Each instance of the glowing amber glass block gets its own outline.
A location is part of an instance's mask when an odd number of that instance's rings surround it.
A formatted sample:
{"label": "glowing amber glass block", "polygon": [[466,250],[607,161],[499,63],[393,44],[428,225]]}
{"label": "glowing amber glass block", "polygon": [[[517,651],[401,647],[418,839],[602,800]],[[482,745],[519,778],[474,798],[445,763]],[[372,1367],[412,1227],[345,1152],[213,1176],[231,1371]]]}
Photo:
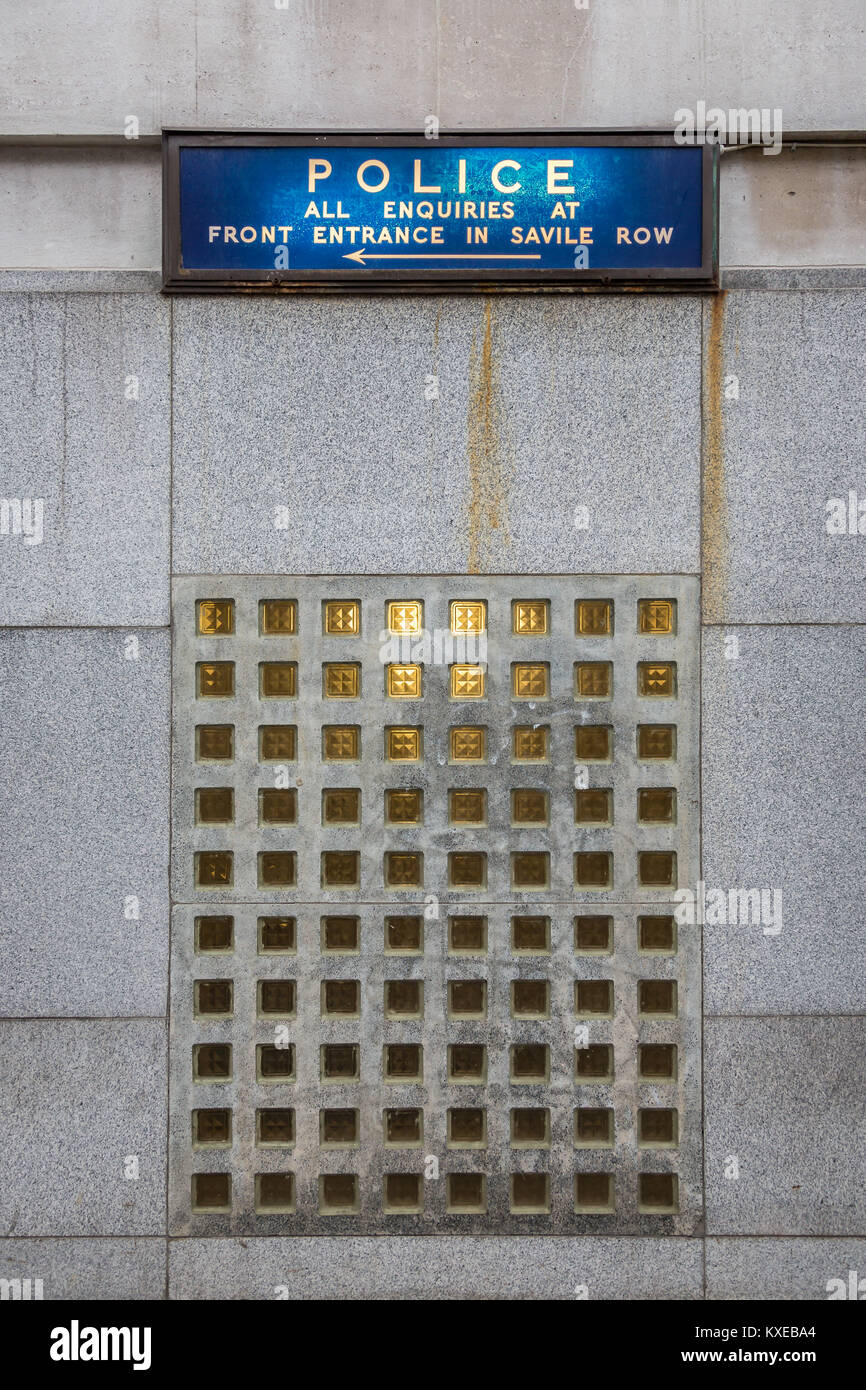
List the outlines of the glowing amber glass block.
{"label": "glowing amber glass block", "polygon": [[197,698],[231,698],[234,693],[234,680],[235,668],[233,662],[203,663],[197,663],[196,669],[197,679]]}
{"label": "glowing amber glass block", "polygon": [[384,875],[385,885],[392,888],[415,887],[421,886],[423,882],[423,857],[420,853],[386,852],[384,866]]}
{"label": "glowing amber glass block", "polygon": [[486,820],[486,792],[482,789],[449,789],[449,821],[454,824],[484,824]]}
{"label": "glowing amber glass block", "polygon": [[658,663],[640,662],[638,666],[638,695],[646,697],[673,697],[676,693],[676,663]]}
{"label": "glowing amber glass block", "polygon": [[580,636],[607,636],[611,634],[613,626],[613,602],[609,600],[581,600],[576,603],[576,633]]}
{"label": "glowing amber glass block", "polygon": [[639,634],[668,635],[674,632],[675,615],[674,604],[669,600],[656,600],[646,599],[638,601],[638,630]]}
{"label": "glowing amber glass block", "polygon": [[513,731],[513,757],[515,761],[530,762],[542,762],[547,760],[548,754],[548,726],[516,726]]}
{"label": "glowing amber glass block", "polygon": [[389,603],[387,609],[387,626],[390,633],[398,635],[419,633],[422,629],[423,621],[423,609],[421,601],[395,601]]}
{"label": "glowing amber glass block", "polygon": [[322,820],[324,824],[356,824],[360,822],[361,789],[348,788],[328,788],[322,792]]}
{"label": "glowing amber glass block", "polygon": [[324,631],[326,635],[345,636],[356,636],[360,634],[361,620],[361,610],[359,601],[349,601],[339,600],[326,602],[324,606]]}
{"label": "glowing amber glass block", "polygon": [[350,664],[326,663],[323,667],[323,693],[325,698],[334,699],[354,699],[360,696],[360,664]]}
{"label": "glowing amber glass block", "polygon": [[451,679],[450,686],[452,699],[480,699],[484,697],[485,691],[485,675],[484,670],[481,666],[475,665],[453,664],[450,669]]}
{"label": "glowing amber glass block", "polygon": [[296,882],[296,856],[295,852],[277,851],[259,853],[258,858],[259,885],[263,887],[276,887],[293,886]]}
{"label": "glowing amber glass block", "polygon": [[286,824],[295,823],[297,819],[297,793],[295,788],[280,789],[274,788],[265,788],[260,790],[260,819],[262,824]]}
{"label": "glowing amber glass block", "polygon": [[612,790],[605,788],[596,789],[576,789],[575,794],[575,822],[581,824],[610,824],[612,819]]}
{"label": "glowing amber glass block", "polygon": [[640,788],[638,792],[638,821],[649,823],[673,823],[676,818],[676,794],[674,788]]}
{"label": "glowing amber glass block", "polygon": [[486,854],[478,852],[453,852],[448,854],[449,882],[452,886],[469,889],[479,889],[484,887],[486,882]]}
{"label": "glowing amber glass block", "polygon": [[262,635],[295,635],[298,629],[297,614],[297,601],[291,600],[265,600],[260,605],[260,626]]}
{"label": "glowing amber glass block", "polygon": [[324,726],[322,732],[323,759],[330,761],[356,761],[360,756],[360,728],[356,726]]}
{"label": "glowing amber glass block", "polygon": [[546,635],[549,630],[549,603],[545,600],[535,600],[533,601],[514,601],[512,605],[512,627],[514,635]]}
{"label": "glowing amber glass block", "polygon": [[296,726],[280,725],[259,726],[259,759],[263,761],[272,761],[281,760],[292,761],[296,759],[297,753],[297,733]]}
{"label": "glowing amber glass block", "polygon": [[577,761],[608,761],[610,757],[611,734],[612,730],[609,726],[594,726],[587,725],[575,727],[575,756]]}
{"label": "glowing amber glass block", "polygon": [[612,664],[599,662],[587,663],[575,663],[575,693],[577,698],[588,698],[593,699],[610,698],[612,691]]}
{"label": "glowing amber glass block", "polygon": [[385,814],[387,822],[395,824],[416,824],[421,821],[423,800],[422,791],[414,789],[410,790],[390,789],[385,791]]}
{"label": "glowing amber glass block", "polygon": [[205,636],[220,636],[231,635],[234,631],[234,600],[201,600],[197,605],[198,627],[199,634]]}
{"label": "glowing amber glass block", "polygon": [[456,600],[450,604],[450,615],[451,633],[456,634],[476,634],[485,631],[486,625],[486,604],[481,601]]}
{"label": "glowing amber glass block", "polygon": [[199,761],[231,761],[234,756],[234,726],[218,726],[198,725],[196,729],[196,756]]}
{"label": "glowing amber glass block", "polygon": [[676,853],[667,851],[644,851],[638,853],[638,881],[641,885],[653,887],[676,887],[677,879],[677,870]]}
{"label": "glowing amber glass block", "polygon": [[323,887],[347,888],[357,886],[360,880],[360,853],[351,851],[324,851],[321,855],[321,883]]}
{"label": "glowing amber glass block", "polygon": [[549,682],[549,667],[544,663],[515,663],[512,667],[512,692],[514,697],[520,699],[527,699],[546,698],[548,694]]}
{"label": "glowing amber glass block", "polygon": [[486,752],[486,731],[479,727],[455,727],[450,730],[450,754],[452,762],[480,762],[484,760]]}
{"label": "glowing amber glass block", "polygon": [[231,823],[234,818],[234,789],[227,787],[220,788],[198,788],[195,793],[197,822],[202,824],[215,823]]}
{"label": "glowing amber glass block", "polygon": [[512,885],[514,889],[537,889],[546,887],[549,879],[549,854],[545,852],[516,852],[511,855]]}
{"label": "glowing amber glass block", "polygon": [[674,755],[675,726],[661,725],[638,725],[638,756],[642,759],[672,759]]}
{"label": "glowing amber glass block", "polygon": [[260,664],[260,689],[262,697],[271,698],[294,698],[297,694],[297,663],[289,662],[269,662]]}
{"label": "glowing amber glass block", "polygon": [[196,884],[200,887],[226,886],[232,884],[233,870],[233,856],[231,852],[215,851],[203,851],[195,855],[196,871]]}
{"label": "glowing amber glass block", "polygon": [[516,824],[545,824],[548,817],[548,798],[546,792],[532,789],[513,789],[511,795],[512,822]]}
{"label": "glowing amber glass block", "polygon": [[406,665],[392,664],[387,667],[386,674],[386,690],[389,697],[399,699],[416,699],[421,697],[421,665]]}
{"label": "glowing amber glass block", "polygon": [[420,728],[400,727],[387,727],[385,734],[385,750],[387,759],[391,761],[419,761],[421,754],[421,732]]}
{"label": "glowing amber glass block", "polygon": [[601,889],[612,887],[613,855],[607,852],[579,852],[574,855],[575,882],[577,886]]}

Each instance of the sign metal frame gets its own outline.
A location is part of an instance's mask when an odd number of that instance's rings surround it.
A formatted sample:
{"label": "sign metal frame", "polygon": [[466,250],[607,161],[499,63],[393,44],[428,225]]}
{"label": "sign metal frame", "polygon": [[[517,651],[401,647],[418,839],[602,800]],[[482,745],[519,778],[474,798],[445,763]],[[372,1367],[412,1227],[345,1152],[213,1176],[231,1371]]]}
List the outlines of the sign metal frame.
{"label": "sign metal frame", "polygon": [[681,268],[624,269],[518,268],[498,267],[374,269],[366,266],[323,270],[225,268],[186,270],[182,264],[180,208],[180,152],[183,147],[258,147],[304,145],[326,150],[332,146],[429,148],[433,146],[458,148],[476,145],[511,146],[516,142],[554,148],[575,145],[659,146],[674,147],[677,143],[671,130],[569,130],[477,131],[441,134],[434,142],[415,132],[372,133],[292,131],[193,131],[165,129],[163,133],[163,290],[169,293],[282,293],[305,294],[400,293],[423,294],[459,293],[660,291],[665,292],[715,291],[719,289],[718,244],[719,147],[711,143],[702,145],[702,193],[701,266]]}

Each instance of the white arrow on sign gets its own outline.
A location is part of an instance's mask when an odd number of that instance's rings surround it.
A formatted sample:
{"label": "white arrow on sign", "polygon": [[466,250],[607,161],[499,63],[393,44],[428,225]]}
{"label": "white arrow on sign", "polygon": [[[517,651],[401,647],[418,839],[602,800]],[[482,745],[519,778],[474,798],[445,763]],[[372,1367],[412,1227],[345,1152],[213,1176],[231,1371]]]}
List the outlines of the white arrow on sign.
{"label": "white arrow on sign", "polygon": [[487,259],[505,260],[516,259],[541,259],[540,254],[484,253],[405,253],[369,253],[362,248],[352,253],[344,253],[343,258],[353,260],[364,266],[365,259],[422,259],[426,260],[445,259],[470,259],[474,260]]}

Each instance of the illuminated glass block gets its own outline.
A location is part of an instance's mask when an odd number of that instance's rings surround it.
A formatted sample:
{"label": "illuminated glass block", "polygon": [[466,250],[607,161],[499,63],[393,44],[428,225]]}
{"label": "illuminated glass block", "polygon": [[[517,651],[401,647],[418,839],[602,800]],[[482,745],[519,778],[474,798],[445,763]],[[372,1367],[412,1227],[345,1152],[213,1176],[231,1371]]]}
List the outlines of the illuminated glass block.
{"label": "illuminated glass block", "polygon": [[200,725],[196,727],[196,756],[199,761],[231,761],[234,757],[234,726]]}
{"label": "illuminated glass block", "polygon": [[548,738],[549,730],[547,726],[515,726],[513,730],[513,757],[515,761],[524,762],[543,762],[548,760]]}
{"label": "illuminated glass block", "polygon": [[358,886],[360,881],[360,853],[353,851],[324,851],[321,855],[321,887],[346,888]]}
{"label": "illuminated glass block", "polygon": [[389,698],[406,699],[416,699],[421,698],[422,678],[420,665],[408,665],[392,664],[386,668],[386,690]]}
{"label": "illuminated glass block", "polygon": [[674,634],[675,626],[675,609],[673,601],[644,599],[638,601],[638,630],[639,634],[664,635]]}
{"label": "illuminated glass block", "polygon": [[638,821],[646,823],[673,823],[676,819],[676,793],[674,788],[640,788],[638,792]]}
{"label": "illuminated glass block", "polygon": [[611,739],[612,729],[608,726],[596,726],[585,725],[575,727],[575,757],[577,762],[604,761],[609,761],[611,756]]}
{"label": "illuminated glass block", "polygon": [[581,662],[575,664],[575,698],[602,699],[610,698],[612,693],[612,663],[598,662]]}
{"label": "illuminated glass block", "polygon": [[234,789],[227,787],[199,788],[195,790],[196,820],[199,824],[230,823],[234,820]]}
{"label": "illuminated glass block", "polygon": [[672,759],[675,754],[675,726],[663,725],[638,725],[638,756],[642,759]]}
{"label": "illuminated glass block", "polygon": [[512,605],[512,625],[514,635],[546,635],[549,630],[549,603],[545,600],[534,600],[532,601],[514,601]]}
{"label": "illuminated glass block", "polygon": [[322,824],[356,824],[360,823],[361,799],[360,789],[340,788],[327,788],[322,791]]}
{"label": "illuminated glass block", "polygon": [[513,663],[512,668],[512,695],[518,699],[535,699],[547,697],[549,688],[549,668],[546,663]]}
{"label": "illuminated glass block", "polygon": [[295,852],[277,851],[260,852],[258,856],[258,879],[260,887],[279,887],[294,886],[296,882],[296,856]]}
{"label": "illuminated glass block", "polygon": [[361,625],[361,608],[359,601],[340,601],[329,601],[324,604],[324,631],[326,635],[345,636],[359,636]]}
{"label": "illuminated glass block", "polygon": [[546,824],[548,817],[548,795],[545,791],[530,789],[513,789],[511,793],[511,808],[512,824]]}
{"label": "illuminated glass block", "polygon": [[262,697],[269,698],[294,698],[297,694],[297,663],[291,662],[264,662],[259,664],[260,680],[260,692]]}
{"label": "illuminated glass block", "polygon": [[672,697],[676,695],[676,663],[658,663],[640,662],[638,666],[638,695],[646,697]]}
{"label": "illuminated glass block", "polygon": [[262,788],[259,794],[259,806],[260,824],[291,824],[297,822],[297,791],[293,788],[282,789],[278,788]]}
{"label": "illuminated glass block", "polygon": [[478,852],[451,852],[448,856],[449,882],[451,886],[471,890],[482,889],[486,884],[486,854]]}
{"label": "illuminated glass block", "polygon": [[483,762],[486,755],[486,730],[481,727],[455,727],[450,730],[450,754],[452,762]]}
{"label": "illuminated glass block", "polygon": [[477,634],[485,631],[486,625],[486,604],[481,601],[456,600],[452,602],[450,608],[451,634]]}
{"label": "illuminated glass block", "polygon": [[419,761],[421,756],[421,728],[391,726],[386,729],[385,736],[386,757],[391,761]]}
{"label": "illuminated glass block", "polygon": [[198,629],[199,634],[205,636],[222,636],[231,635],[234,631],[234,600],[202,600],[197,603]]}
{"label": "illuminated glass block", "polygon": [[298,629],[297,610],[297,601],[290,600],[265,600],[260,603],[260,628],[262,635],[295,635]]}
{"label": "illuminated glass block", "polygon": [[481,666],[473,665],[453,664],[450,669],[451,681],[450,686],[452,699],[480,699],[484,697],[485,691],[485,672]]}
{"label": "illuminated glass block", "polygon": [[516,890],[535,890],[545,888],[549,881],[549,854],[545,852],[523,852],[511,853],[512,887]]}
{"label": "illuminated glass block", "polygon": [[395,852],[385,852],[384,875],[385,886],[391,888],[404,888],[419,887],[423,885],[423,855],[417,853]]}
{"label": "illuminated glass block", "polygon": [[423,624],[423,607],[421,601],[396,601],[388,603],[387,614],[387,626],[390,633],[397,635],[416,634],[421,632]]}
{"label": "illuminated glass block", "polygon": [[394,824],[419,824],[422,818],[423,796],[422,791],[414,789],[410,790],[390,789],[385,791],[385,817],[388,822]]}
{"label": "illuminated glass block", "polygon": [[259,726],[259,760],[264,761],[294,761],[297,756],[297,733],[296,726],[282,725]]}
{"label": "illuminated glass block", "polygon": [[612,887],[613,879],[613,855],[607,852],[579,852],[574,855],[575,886],[597,889],[604,889]]}
{"label": "illuminated glass block", "polygon": [[613,602],[609,600],[581,600],[576,603],[576,633],[580,636],[601,637],[611,635],[613,628]]}
{"label": "illuminated glass block", "polygon": [[231,698],[234,694],[234,681],[235,667],[233,662],[206,663],[202,662],[196,665],[197,685],[197,698]]}
{"label": "illuminated glass block", "polygon": [[591,789],[575,789],[575,822],[579,824],[610,824],[612,820],[612,790],[605,788],[595,788]]}
{"label": "illuminated glass block", "polygon": [[454,824],[470,824],[483,825],[486,821],[486,793],[484,789],[449,789],[449,821]]}
{"label": "illuminated glass block", "polygon": [[663,851],[644,851],[638,853],[638,881],[640,885],[652,887],[677,887],[677,858],[675,852]]}
{"label": "illuminated glass block", "polygon": [[325,698],[334,699],[354,699],[360,696],[360,684],[361,668],[359,664],[349,664],[327,663],[323,665],[323,693]]}
{"label": "illuminated glass block", "polygon": [[195,878],[197,887],[216,887],[231,886],[233,879],[233,856],[232,852],[216,851],[204,851],[196,854],[195,859],[196,871]]}
{"label": "illuminated glass block", "polygon": [[360,756],[360,726],[323,726],[322,735],[323,758],[328,761],[357,761]]}

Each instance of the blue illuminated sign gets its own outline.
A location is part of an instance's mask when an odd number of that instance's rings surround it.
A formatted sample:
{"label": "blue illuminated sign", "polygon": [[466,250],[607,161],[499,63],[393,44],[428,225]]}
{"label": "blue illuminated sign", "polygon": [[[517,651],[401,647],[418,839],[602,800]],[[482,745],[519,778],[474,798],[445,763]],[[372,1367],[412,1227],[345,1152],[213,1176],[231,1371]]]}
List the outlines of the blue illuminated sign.
{"label": "blue illuminated sign", "polygon": [[565,285],[582,281],[628,283],[651,280],[709,283],[714,274],[715,172],[713,148],[677,146],[669,137],[452,137],[429,141],[413,137],[170,136],[167,140],[166,282],[168,288],[217,288],[245,283],[267,287],[362,288],[386,282],[409,288],[455,282],[462,288],[496,283]]}

